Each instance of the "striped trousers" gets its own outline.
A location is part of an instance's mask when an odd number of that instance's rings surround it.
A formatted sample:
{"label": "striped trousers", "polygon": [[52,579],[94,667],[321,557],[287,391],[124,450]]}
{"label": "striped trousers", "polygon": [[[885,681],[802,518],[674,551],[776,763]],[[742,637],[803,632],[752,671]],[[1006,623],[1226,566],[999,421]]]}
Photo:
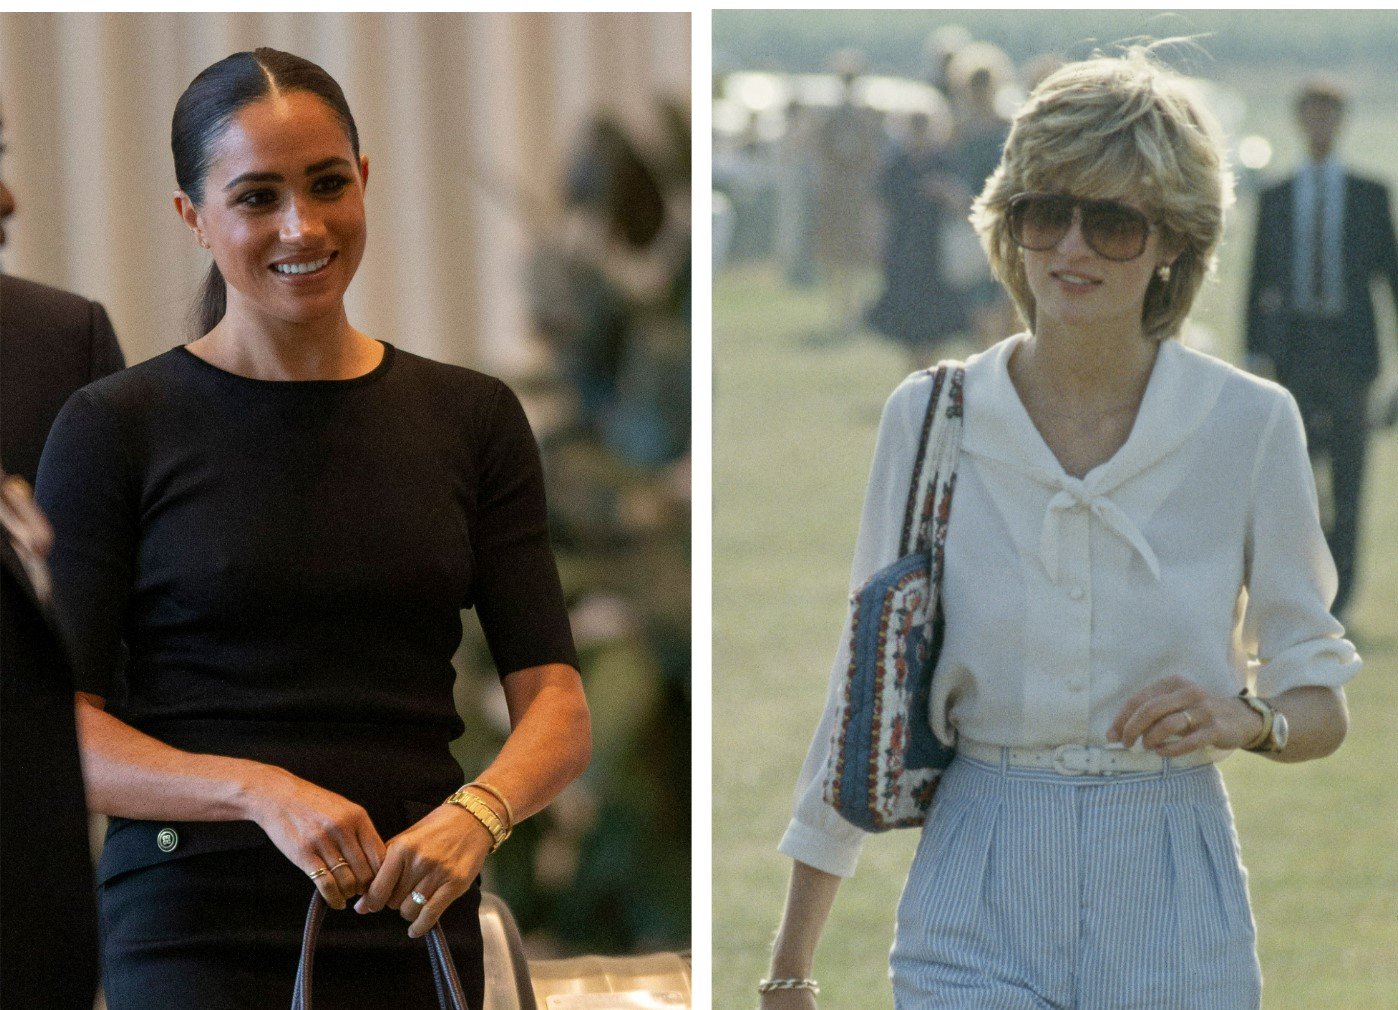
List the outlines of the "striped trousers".
{"label": "striped trousers", "polygon": [[1163,773],[1081,776],[987,764],[958,755],[941,781],[899,904],[891,970],[896,1010],[1258,1010],[1261,987],[1254,928],[1232,815],[1220,774],[1213,764]]}

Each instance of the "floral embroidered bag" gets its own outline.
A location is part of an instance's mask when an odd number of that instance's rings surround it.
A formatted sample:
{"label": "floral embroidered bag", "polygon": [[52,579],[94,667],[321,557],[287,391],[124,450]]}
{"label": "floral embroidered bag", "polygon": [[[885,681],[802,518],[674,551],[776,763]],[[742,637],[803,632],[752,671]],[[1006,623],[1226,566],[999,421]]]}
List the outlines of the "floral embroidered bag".
{"label": "floral embroidered bag", "polygon": [[955,753],[936,738],[930,725],[929,704],[932,676],[942,644],[943,618],[939,601],[946,535],[960,447],[964,366],[945,361],[932,371],[933,383],[912,476],[901,539],[900,559],[875,573],[851,598],[850,662],[841,691],[823,786],[823,798],[846,820],[867,832],[923,825],[937,781]]}

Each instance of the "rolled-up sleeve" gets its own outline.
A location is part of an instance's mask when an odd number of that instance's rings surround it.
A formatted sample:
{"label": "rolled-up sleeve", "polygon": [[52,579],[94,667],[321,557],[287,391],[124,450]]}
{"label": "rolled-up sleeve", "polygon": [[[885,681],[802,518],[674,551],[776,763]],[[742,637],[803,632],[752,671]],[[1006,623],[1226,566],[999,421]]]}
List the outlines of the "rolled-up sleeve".
{"label": "rolled-up sleeve", "polygon": [[1361,662],[1353,644],[1345,638],[1343,627],[1328,610],[1337,590],[1336,570],[1319,521],[1316,491],[1300,413],[1291,395],[1278,389],[1278,399],[1261,442],[1252,477],[1252,504],[1246,549],[1248,562],[1247,605],[1243,630],[1244,646],[1258,658],[1256,692],[1269,697],[1299,686],[1326,686],[1338,689],[1359,672]]}
{"label": "rolled-up sleeve", "polygon": [[[851,570],[850,593],[858,589],[877,571],[897,560],[911,475],[932,380],[927,373],[916,373],[897,388],[884,406]],[[794,815],[777,849],[789,857],[834,875],[846,877],[853,875],[866,833],[843,819],[823,798],[824,771],[833,742],[838,695],[850,661],[848,616],[829,679],[824,711],[805,759],[796,788]]]}

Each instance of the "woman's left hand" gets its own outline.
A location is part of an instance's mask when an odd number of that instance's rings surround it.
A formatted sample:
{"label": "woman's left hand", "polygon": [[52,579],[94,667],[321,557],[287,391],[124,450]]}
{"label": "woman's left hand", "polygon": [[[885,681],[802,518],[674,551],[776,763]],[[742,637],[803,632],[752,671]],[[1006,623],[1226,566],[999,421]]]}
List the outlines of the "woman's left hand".
{"label": "woman's left hand", "polygon": [[1181,676],[1171,676],[1154,682],[1131,697],[1122,707],[1107,734],[1107,739],[1131,748],[1139,737],[1145,747],[1162,756],[1177,757],[1203,748],[1240,749],[1253,741],[1262,730],[1262,717],[1236,696],[1212,694],[1193,681]]}
{"label": "woman's left hand", "polygon": [[[394,906],[410,924],[409,937],[418,938],[429,932],[446,909],[468,889],[479,873],[493,842],[492,836],[476,818],[459,806],[444,804],[386,843],[386,855],[367,892],[354,906],[357,913],[366,914]],[[420,907],[411,897],[415,891],[429,900]]]}

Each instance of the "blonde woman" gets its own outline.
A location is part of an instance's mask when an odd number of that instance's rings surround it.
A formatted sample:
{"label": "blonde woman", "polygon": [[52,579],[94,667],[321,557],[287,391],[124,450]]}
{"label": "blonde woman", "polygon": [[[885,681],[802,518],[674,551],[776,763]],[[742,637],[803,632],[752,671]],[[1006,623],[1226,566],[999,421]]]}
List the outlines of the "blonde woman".
{"label": "blonde woman", "polygon": [[[1212,263],[1233,189],[1216,124],[1187,83],[1140,49],[1069,65],[1042,81],[1017,117],[1001,163],[975,204],[973,219],[999,277],[1029,328],[967,361],[962,449],[946,547],[943,594],[946,627],[927,718],[957,755],[941,782],[899,905],[891,971],[896,1008],[1068,1008],[1235,1009],[1259,1006],[1261,983],[1251,911],[1228,798],[1214,763],[1236,749],[1291,763],[1326,756],[1340,746],[1348,724],[1342,684],[1359,671],[1359,657],[1328,609],[1337,582],[1318,519],[1299,413],[1286,391],[1185,347],[1175,338]],[[814,1007],[813,950],[842,877],[852,875],[863,836],[822,802],[821,775],[833,729],[831,704],[814,738],[782,850],[796,861],[762,1005],[766,1010]],[[920,372],[895,390],[884,410],[853,568],[854,586],[895,559],[917,436],[932,382]],[[835,678],[850,660],[842,646]]]}

